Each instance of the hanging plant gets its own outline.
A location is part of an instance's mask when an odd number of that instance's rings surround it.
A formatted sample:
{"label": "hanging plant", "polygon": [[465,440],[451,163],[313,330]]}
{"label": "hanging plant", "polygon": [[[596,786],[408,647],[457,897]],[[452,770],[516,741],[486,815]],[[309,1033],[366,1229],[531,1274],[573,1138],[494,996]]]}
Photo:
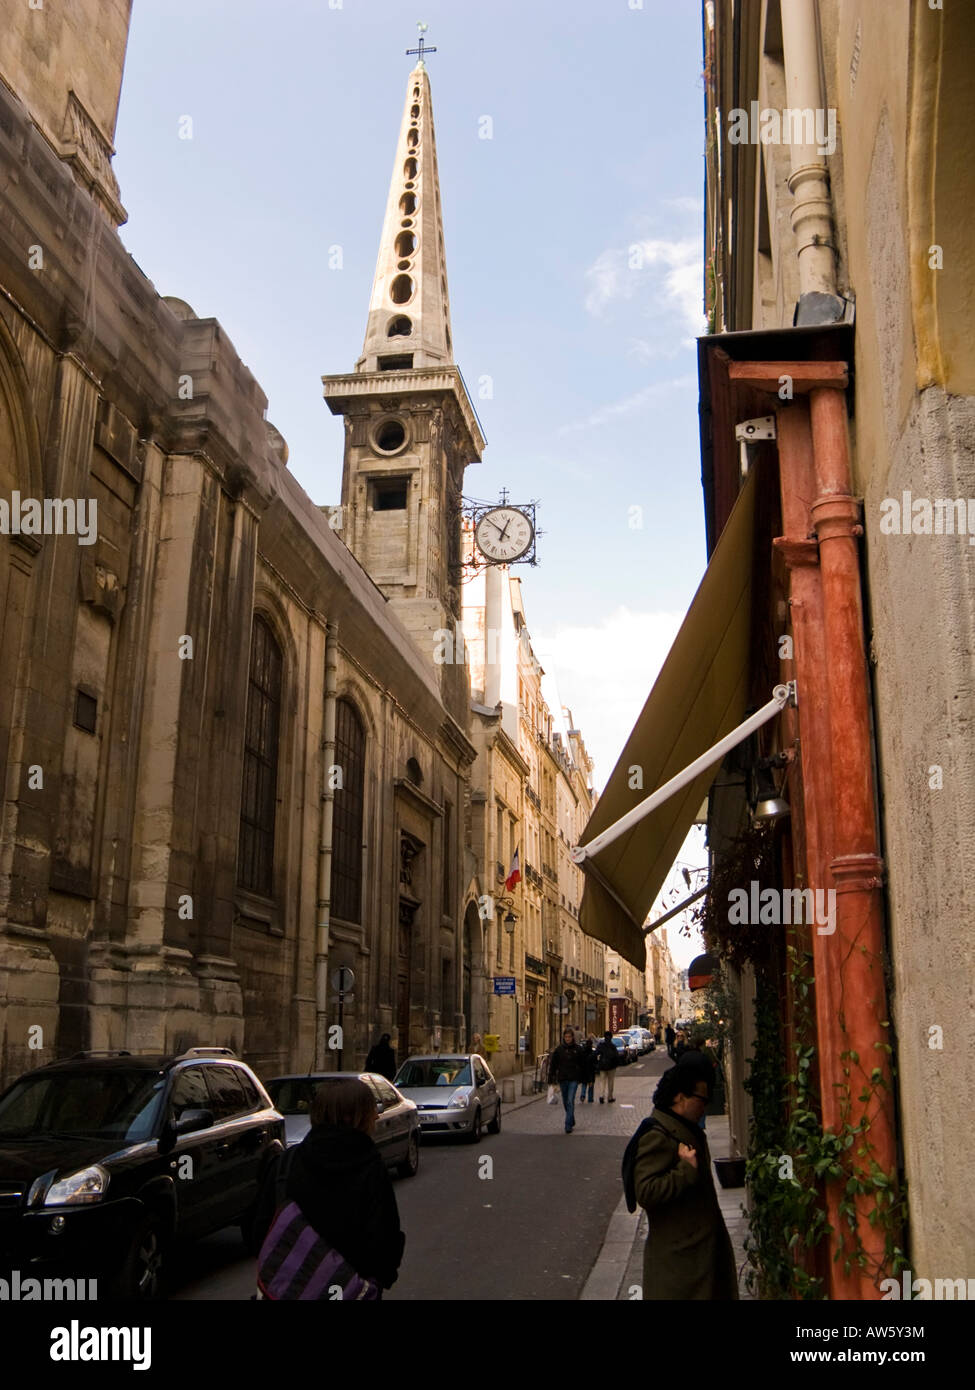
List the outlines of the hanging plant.
{"label": "hanging plant", "polygon": [[711,873],[708,891],[693,917],[704,936],[707,949],[740,969],[746,963],[759,964],[770,960],[771,938],[768,926],[756,923],[729,923],[730,894],[738,889],[747,892],[753,880],[765,886],[777,882],[777,867],[774,850],[774,826],[763,824],[748,829],[736,838],[718,860]]}

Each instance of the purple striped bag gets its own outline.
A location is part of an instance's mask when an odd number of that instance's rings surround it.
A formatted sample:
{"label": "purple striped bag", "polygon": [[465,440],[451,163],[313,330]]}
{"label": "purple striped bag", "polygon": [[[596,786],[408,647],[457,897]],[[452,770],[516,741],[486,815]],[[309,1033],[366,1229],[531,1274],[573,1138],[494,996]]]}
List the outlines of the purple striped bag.
{"label": "purple striped bag", "polygon": [[380,1286],[376,1280],[362,1277],[345,1261],[341,1254],[323,1240],[305,1218],[298,1205],[291,1200],[278,1211],[260,1251],[257,1280],[260,1297],[274,1301],[297,1300],[338,1300],[337,1290],[341,1290],[341,1301],[372,1300],[380,1298]]}

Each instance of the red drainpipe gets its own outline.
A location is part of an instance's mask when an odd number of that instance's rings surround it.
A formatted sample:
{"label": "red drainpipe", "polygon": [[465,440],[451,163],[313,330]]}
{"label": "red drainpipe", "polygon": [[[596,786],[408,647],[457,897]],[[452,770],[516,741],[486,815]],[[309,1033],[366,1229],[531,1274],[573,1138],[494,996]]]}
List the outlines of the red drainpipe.
{"label": "red drainpipe", "polygon": [[[729,378],[776,393],[784,375],[791,376],[795,401],[778,407],[778,443],[784,536],[773,541],[790,570],[808,888],[835,889],[835,933],[822,935],[813,927],[817,1037],[824,1128],[835,1129],[846,1117],[853,1127],[866,1118],[871,1156],[886,1174],[895,1171],[896,1157],[890,1065],[885,1049],[889,1036],[884,969],[883,863],[879,854],[859,552],[859,504],[852,494],[845,396],[847,380],[845,363],[730,363]],[[844,1188],[834,1183],[827,1187],[827,1209],[833,1233],[830,1239],[829,1297],[863,1300],[880,1298],[879,1279],[891,1272],[883,1267],[883,1228],[870,1226],[871,1198],[856,1198],[856,1230],[869,1265],[861,1270],[852,1256],[848,1226],[838,1209]],[[879,1067],[883,1084],[875,1088],[869,1077]],[[844,1271],[844,1257],[852,1258],[850,1273]]]}

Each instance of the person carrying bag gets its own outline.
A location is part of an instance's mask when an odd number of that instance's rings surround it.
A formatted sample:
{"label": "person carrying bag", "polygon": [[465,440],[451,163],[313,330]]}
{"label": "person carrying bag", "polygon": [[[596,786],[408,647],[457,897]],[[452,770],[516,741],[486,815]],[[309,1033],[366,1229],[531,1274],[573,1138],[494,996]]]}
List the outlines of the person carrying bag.
{"label": "person carrying bag", "polygon": [[378,1116],[370,1087],[354,1077],[319,1082],[312,1106],[311,1128],[300,1146],[281,1156],[263,1208],[273,1199],[275,1211],[258,1256],[257,1297],[274,1301],[347,1301],[376,1300],[395,1282],[405,1243],[391,1181],[371,1136]]}

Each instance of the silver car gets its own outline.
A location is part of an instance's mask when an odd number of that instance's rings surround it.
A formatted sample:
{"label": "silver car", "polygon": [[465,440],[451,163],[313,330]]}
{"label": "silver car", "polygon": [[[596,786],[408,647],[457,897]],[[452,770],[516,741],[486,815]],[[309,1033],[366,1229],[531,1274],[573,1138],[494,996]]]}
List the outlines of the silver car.
{"label": "silver car", "polygon": [[401,1066],[395,1078],[396,1088],[416,1103],[423,1133],[465,1133],[470,1142],[477,1143],[485,1126],[490,1133],[499,1133],[501,1128],[501,1100],[495,1080],[484,1059],[477,1053],[410,1057]]}
{"label": "silver car", "polygon": [[421,1129],[416,1103],[404,1096],[385,1078],[375,1073],[327,1072],[276,1077],[268,1082],[266,1088],[276,1108],[285,1118],[285,1139],[288,1149],[302,1142],[310,1127],[310,1109],[315,1092],[320,1085],[342,1078],[360,1079],[372,1090],[377,1102],[378,1118],[373,1139],[388,1167],[394,1167],[404,1177],[414,1176],[418,1170]]}

